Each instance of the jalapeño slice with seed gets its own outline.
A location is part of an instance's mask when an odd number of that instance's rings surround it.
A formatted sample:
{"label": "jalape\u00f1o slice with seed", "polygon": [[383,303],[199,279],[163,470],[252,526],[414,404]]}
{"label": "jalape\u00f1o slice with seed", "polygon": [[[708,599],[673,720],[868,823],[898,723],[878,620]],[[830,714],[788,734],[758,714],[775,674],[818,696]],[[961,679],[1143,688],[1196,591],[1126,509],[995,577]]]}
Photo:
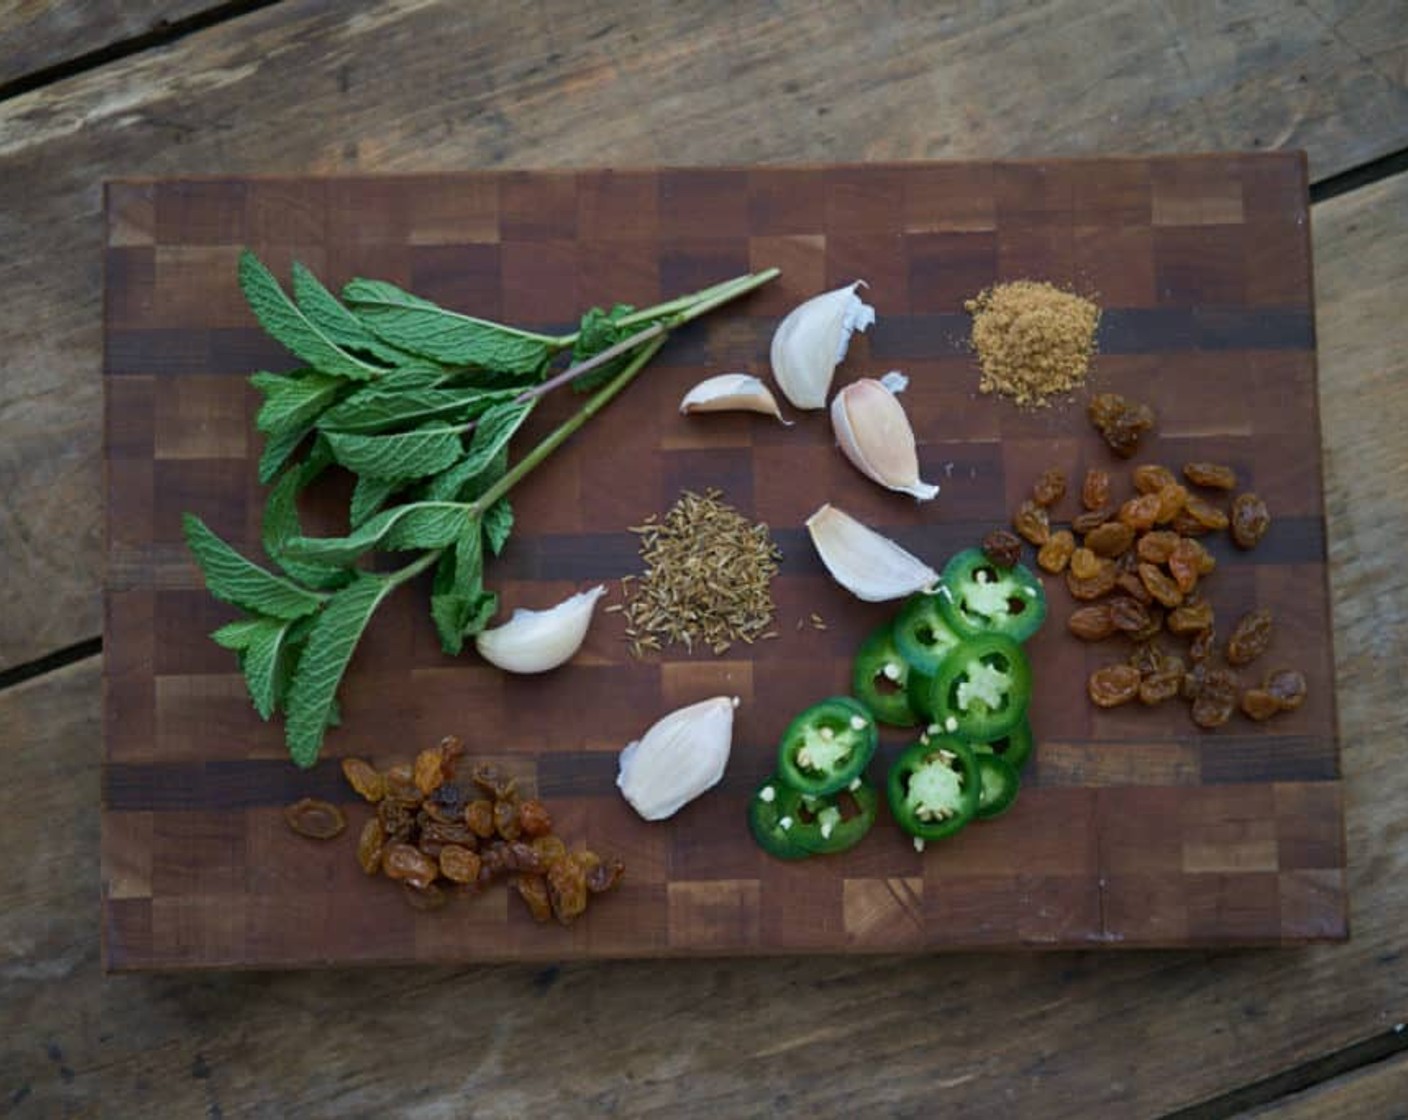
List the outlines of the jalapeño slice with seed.
{"label": "jalape\u00f1o slice with seed", "polygon": [[866,707],[850,697],[837,696],[822,701],[804,710],[787,727],[780,742],[778,772],[784,782],[804,794],[819,795],[833,793],[847,786],[865,770],[878,745],[878,731],[874,719]]}
{"label": "jalape\u00f1o slice with seed", "polygon": [[873,713],[876,719],[887,724],[904,727],[914,726],[920,720],[909,702],[907,687],[911,670],[910,664],[900,653],[895,641],[892,626],[887,623],[874,630],[861,646],[853,664],[852,689],[857,698]]}
{"label": "jalape\u00f1o slice with seed", "polygon": [[797,860],[807,858],[811,851],[797,843],[794,837],[794,829],[798,829],[801,795],[789,787],[777,775],[772,775],[761,784],[750,799],[748,817],[750,831],[758,845],[766,852],[778,859]]}
{"label": "jalape\u00f1o slice with seed", "polygon": [[941,839],[955,834],[976,816],[981,787],[976,757],[966,743],[953,736],[939,736],[914,743],[905,749],[890,769],[887,786],[889,804],[896,823],[911,836],[924,841]]}
{"label": "jalape\u00f1o slice with seed", "polygon": [[995,633],[1021,643],[1037,631],[1047,615],[1047,603],[1041,582],[1025,565],[1018,564],[1009,569],[1002,569],[993,564],[980,549],[972,548],[956,554],[945,567],[936,596],[945,619],[953,630],[967,637]]}
{"label": "jalape\u00f1o slice with seed", "polygon": [[948,658],[933,681],[928,698],[934,719],[946,731],[972,741],[992,741],[1010,733],[1025,718],[1031,694],[1031,676],[1029,662],[1019,646],[1012,639],[996,634],[989,634],[969,639]]}

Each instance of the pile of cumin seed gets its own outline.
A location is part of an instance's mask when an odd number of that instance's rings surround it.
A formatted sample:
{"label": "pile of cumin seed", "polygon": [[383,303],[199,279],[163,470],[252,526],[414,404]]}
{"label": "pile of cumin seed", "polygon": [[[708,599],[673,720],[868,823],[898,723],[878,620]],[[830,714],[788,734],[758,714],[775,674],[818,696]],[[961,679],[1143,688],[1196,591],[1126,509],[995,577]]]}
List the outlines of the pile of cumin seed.
{"label": "pile of cumin seed", "polygon": [[770,588],[782,556],[765,523],[751,523],[741,512],[724,502],[722,491],[711,487],[701,494],[686,490],[661,519],[654,514],[629,530],[640,537],[640,555],[646,567],[642,576],[625,578],[629,596],[623,608],[630,651],[635,658],[675,643],[690,651],[702,646],[717,655],[727,652],[735,640],[746,643],[778,637],[772,628],[775,610]]}

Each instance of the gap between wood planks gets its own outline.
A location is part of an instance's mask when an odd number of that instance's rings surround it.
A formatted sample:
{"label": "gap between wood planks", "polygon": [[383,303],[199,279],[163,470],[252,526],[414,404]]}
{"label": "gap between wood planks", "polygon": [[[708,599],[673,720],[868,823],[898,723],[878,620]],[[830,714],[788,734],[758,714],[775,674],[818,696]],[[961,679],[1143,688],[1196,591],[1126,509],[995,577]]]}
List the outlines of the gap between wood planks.
{"label": "gap between wood planks", "polygon": [[150,49],[166,46],[187,36],[226,21],[275,5],[280,0],[226,0],[196,14],[176,20],[159,20],[149,30],[0,83],[0,103],[50,84],[92,71],[112,62],[124,59]]}
{"label": "gap between wood planks", "polygon": [[1188,1107],[1164,1115],[1160,1120],[1226,1120],[1252,1109],[1272,1104],[1286,1097],[1326,1083],[1391,1058],[1408,1050],[1408,1026],[1400,1022],[1390,1030],[1336,1051],[1325,1054],[1266,1078]]}

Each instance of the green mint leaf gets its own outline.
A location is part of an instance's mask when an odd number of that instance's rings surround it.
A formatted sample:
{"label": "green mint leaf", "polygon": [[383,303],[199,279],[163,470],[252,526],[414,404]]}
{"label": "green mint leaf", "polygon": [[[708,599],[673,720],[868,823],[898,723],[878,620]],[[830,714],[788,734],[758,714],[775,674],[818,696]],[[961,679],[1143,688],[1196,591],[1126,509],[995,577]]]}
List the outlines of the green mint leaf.
{"label": "green mint leaf", "polygon": [[[652,325],[644,322],[621,328],[619,321],[633,311],[633,307],[623,304],[615,304],[609,311],[593,307],[580,319],[578,336],[573,348],[571,357],[573,365],[582,362]],[[573,380],[572,385],[576,392],[587,392],[602,386],[624,368],[632,360],[633,354],[627,353],[586,374]]]}
{"label": "green mint leaf", "polygon": [[300,493],[323,473],[333,461],[324,439],[316,439],[307,460],[283,474],[266,499],[262,528],[263,548],[285,573],[306,586],[326,591],[344,586],[351,580],[353,573],[339,567],[301,562],[285,555],[284,549],[287,542],[303,535],[297,502]]}
{"label": "green mint leaf", "polygon": [[267,484],[272,481],[287,461],[312,431],[312,426],[300,428],[291,428],[279,434],[266,437],[265,443],[258,464],[258,476],[261,484]]}
{"label": "green mint leaf", "polygon": [[210,634],[212,641],[226,649],[240,651],[246,649],[263,628],[267,620],[262,617],[242,619],[226,624]]}
{"label": "green mint leaf", "polygon": [[211,531],[199,517],[188,513],[183,516],[183,530],[188,545],[204,574],[207,588],[215,598],[253,612],[285,619],[296,618],[316,611],[323,602],[323,596],[308,590],[272,573],[248,560]]}
{"label": "green mint leaf", "polygon": [[513,398],[516,390],[438,389],[408,389],[389,392],[377,387],[357,392],[323,414],[317,423],[321,430],[360,434],[374,434],[398,427],[418,425],[437,420],[460,425],[486,411],[495,404]]}
{"label": "green mint leaf", "polygon": [[441,548],[455,541],[475,511],[472,504],[456,502],[418,502],[397,506],[378,514],[348,536],[337,538],[292,538],[284,543],[283,552],[292,559],[346,566],[371,549],[398,551]]}
{"label": "green mint leaf", "polygon": [[452,377],[452,372],[440,364],[421,359],[415,359],[384,375],[377,380],[376,387],[385,392],[397,392],[416,389],[433,388],[440,386]]}
{"label": "green mint leaf", "polygon": [[266,331],[295,355],[325,374],[362,381],[370,380],[382,372],[382,367],[363,360],[341,348],[307,317],[289,298],[269,271],[252,252],[244,250],[239,261],[239,281],[250,308]]}
{"label": "green mint leaf", "polygon": [[465,459],[430,479],[425,488],[424,497],[428,500],[457,500],[472,501],[480,496],[506,472],[508,463],[507,447],[502,447],[486,465],[477,458],[473,460]]}
{"label": "green mint leaf", "polygon": [[353,491],[349,508],[349,522],[354,529],[359,527],[380,510],[394,493],[404,485],[403,480],[374,478],[369,476],[359,476]]}
{"label": "green mint leaf", "polygon": [[336,461],[354,473],[371,477],[408,480],[438,473],[456,461],[463,452],[459,426],[436,425],[414,431],[383,435],[366,435],[332,432],[325,437]]}
{"label": "green mint leaf", "polygon": [[334,405],[347,383],[342,379],[306,370],[284,375],[261,372],[251,376],[251,384],[264,394],[264,401],[256,418],[256,429],[267,434],[277,434],[293,428],[306,430],[325,410]]}
{"label": "green mint leaf", "polygon": [[292,286],[296,304],[310,322],[332,341],[343,348],[367,354],[393,367],[401,365],[413,356],[407,352],[385,342],[373,333],[354,315],[301,263],[294,262],[292,268]]}
{"label": "green mint leaf", "polygon": [[268,720],[282,704],[294,654],[291,634],[296,623],[288,620],[259,619],[257,632],[242,652],[241,665],[252,702],[263,720]]}
{"label": "green mint leaf", "polygon": [[477,633],[488,623],[497,607],[497,596],[483,589],[483,545],[480,522],[475,518],[465,524],[455,542],[441,557],[436,570],[431,599],[431,613],[443,651],[455,657],[462,651],[465,637]]}
{"label": "green mint leaf", "polygon": [[511,533],[514,522],[514,515],[506,495],[495,501],[485,512],[483,519],[484,533],[490,548],[495,555],[500,554]]}
{"label": "green mint leaf", "polygon": [[308,769],[316,762],[336,701],[336,694],[358,643],[372,615],[385,597],[397,584],[391,579],[367,573],[359,573],[352,583],[332,596],[314,624],[298,662],[287,696],[286,742],[293,760],[298,766]]}
{"label": "green mint leaf", "polygon": [[450,311],[386,282],[354,278],[343,290],[343,298],[378,336],[400,348],[450,364],[468,366],[499,374],[538,377],[552,356],[552,339]]}

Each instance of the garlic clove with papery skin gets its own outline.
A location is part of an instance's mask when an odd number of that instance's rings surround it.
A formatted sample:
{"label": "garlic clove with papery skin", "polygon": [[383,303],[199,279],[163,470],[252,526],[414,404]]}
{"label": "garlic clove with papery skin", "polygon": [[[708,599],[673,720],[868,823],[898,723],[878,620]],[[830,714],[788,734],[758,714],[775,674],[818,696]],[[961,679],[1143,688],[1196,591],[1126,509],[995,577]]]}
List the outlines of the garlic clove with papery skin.
{"label": "garlic clove with papery skin", "polygon": [[745,373],[729,373],[711,377],[695,385],[681,401],[680,412],[684,413],[741,410],[751,411],[774,416],[786,426],[792,423],[783,418],[775,397],[759,378]]}
{"label": "garlic clove with papery skin", "polygon": [[857,330],[864,331],[875,322],[875,311],[855,293],[864,281],[857,281],[850,285],[813,297],[792,310],[780,323],[772,339],[770,355],[773,374],[787,399],[798,409],[818,409],[824,407],[835,369],[845,356],[852,333]]}
{"label": "garlic clove with papery skin", "polygon": [[654,723],[640,740],[631,742],[620,752],[617,784],[628,803],[647,821],[664,820],[720,781],[730,756],[734,709],[739,705],[738,697],[718,696],[674,711]]}
{"label": "garlic clove with papery skin", "polygon": [[863,601],[876,602],[899,599],[937,584],[940,577],[935,570],[891,540],[828,503],[816,511],[805,523],[812,541],[826,568],[835,580]]}
{"label": "garlic clove with papery skin", "polygon": [[475,639],[476,648],[482,657],[500,669],[521,674],[546,672],[570,660],[582,646],[598,599],[605,594],[605,586],[599,586],[577,594],[546,610],[517,609],[506,623],[478,634]]}
{"label": "garlic clove with papery skin", "polygon": [[839,447],[849,460],[865,475],[888,489],[910,494],[920,500],[930,500],[939,493],[939,487],[920,480],[915,436],[905,410],[890,385],[904,386],[905,378],[892,372],[883,380],[862,379],[847,385],[836,394],[831,404],[831,420]]}

